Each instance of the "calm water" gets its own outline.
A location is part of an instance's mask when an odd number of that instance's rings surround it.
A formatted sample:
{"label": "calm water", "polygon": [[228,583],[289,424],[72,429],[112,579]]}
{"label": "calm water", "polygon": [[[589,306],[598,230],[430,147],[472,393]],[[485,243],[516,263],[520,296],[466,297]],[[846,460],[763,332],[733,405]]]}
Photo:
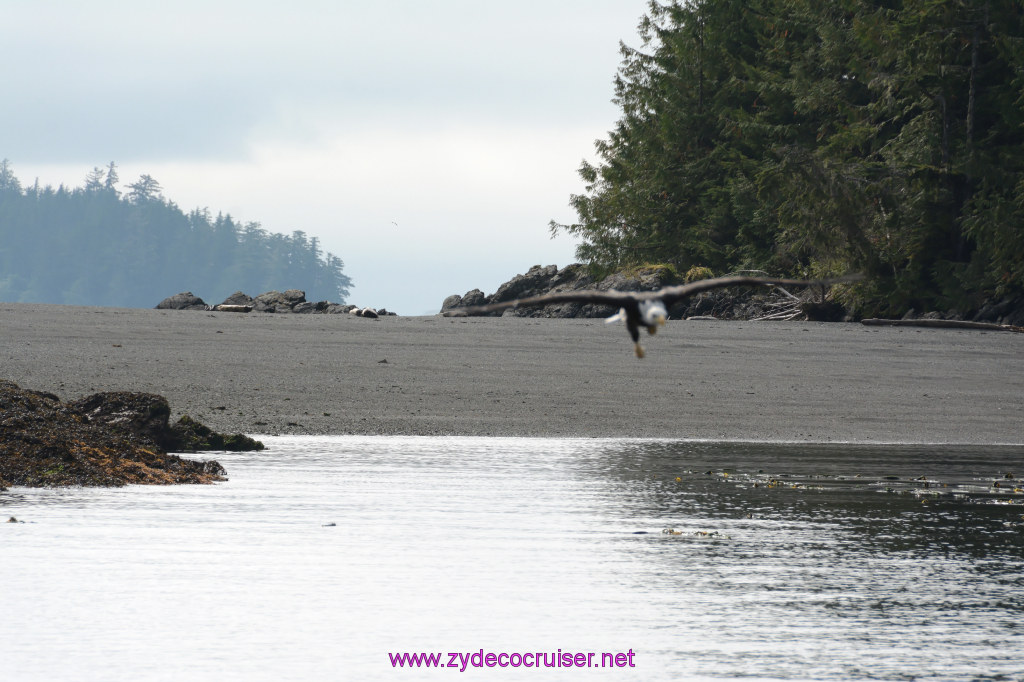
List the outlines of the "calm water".
{"label": "calm water", "polygon": [[[6,680],[319,680],[440,679],[521,680],[812,679],[1024,679],[1024,483],[1005,474],[1024,476],[1024,449],[770,445],[645,441],[348,437],[340,438],[271,438],[264,453],[219,456],[231,480],[215,486],[10,491],[0,494],[0,513],[26,522],[0,525],[0,677]],[[492,668],[395,670],[388,652],[443,652],[475,652],[492,652],[634,652],[634,668]]]}

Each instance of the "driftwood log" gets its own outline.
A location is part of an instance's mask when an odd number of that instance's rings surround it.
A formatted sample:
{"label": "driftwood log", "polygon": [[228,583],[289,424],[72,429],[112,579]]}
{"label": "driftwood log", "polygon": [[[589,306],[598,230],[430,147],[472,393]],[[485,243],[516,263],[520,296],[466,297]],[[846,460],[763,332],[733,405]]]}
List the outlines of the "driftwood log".
{"label": "driftwood log", "polygon": [[247,313],[251,312],[253,310],[253,306],[249,305],[221,304],[213,306],[212,310],[224,312]]}
{"label": "driftwood log", "polygon": [[973,329],[996,331],[1007,331],[1024,333],[1024,327],[991,323],[956,320],[926,319],[894,319],[871,318],[860,321],[865,325],[878,326],[907,326],[940,328]]}

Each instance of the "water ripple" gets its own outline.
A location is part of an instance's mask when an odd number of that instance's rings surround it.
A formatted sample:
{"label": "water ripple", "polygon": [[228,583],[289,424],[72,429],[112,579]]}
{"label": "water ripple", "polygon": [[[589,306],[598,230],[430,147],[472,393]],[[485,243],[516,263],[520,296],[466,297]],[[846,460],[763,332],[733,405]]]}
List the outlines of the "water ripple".
{"label": "water ripple", "polygon": [[[1022,449],[919,446],[851,446],[567,439],[289,437],[268,439],[266,452],[217,455],[231,478],[221,485],[115,489],[15,490],[0,494],[0,513],[27,521],[0,527],[4,559],[0,564],[0,651],[6,674],[17,680],[171,680],[392,679],[388,651],[635,651],[637,667],[612,670],[486,669],[487,679],[819,679],[1021,679],[1024,644],[1024,503]],[[402,679],[441,678],[453,671],[403,671]]]}

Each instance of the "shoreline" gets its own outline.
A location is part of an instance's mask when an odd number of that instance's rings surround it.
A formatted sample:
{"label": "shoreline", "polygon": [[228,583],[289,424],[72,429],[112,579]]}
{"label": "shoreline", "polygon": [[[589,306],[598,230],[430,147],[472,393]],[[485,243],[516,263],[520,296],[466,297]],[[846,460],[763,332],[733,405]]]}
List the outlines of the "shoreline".
{"label": "shoreline", "polygon": [[[524,435],[483,435],[461,434],[425,435],[417,434],[362,434],[358,433],[330,434],[279,433],[275,434],[245,434],[271,442],[275,439],[300,440],[329,440],[418,439],[441,438],[455,441],[460,440],[516,441],[543,440],[575,441],[601,443],[632,443],[712,445],[716,444],[812,447],[895,448],[934,448],[960,450],[983,448],[1009,449],[1018,450],[1024,448],[1024,442],[1000,442],[982,443],[939,441],[926,442],[902,441],[832,440],[828,441],[731,438],[648,437],[642,436],[578,436]],[[194,458],[197,453],[183,453]]]}
{"label": "shoreline", "polygon": [[1014,445],[1024,444],[1024,426],[1018,416],[1024,403],[1024,335],[985,331],[864,326],[856,323],[672,321],[657,335],[644,340],[649,356],[638,361],[622,327],[584,319],[397,317],[372,320],[345,315],[310,316],[0,303],[0,378],[71,401],[93,392],[118,390],[157,393],[169,399],[173,420],[186,413],[219,431],[265,435],[411,435],[684,439],[689,440],[806,443]]}

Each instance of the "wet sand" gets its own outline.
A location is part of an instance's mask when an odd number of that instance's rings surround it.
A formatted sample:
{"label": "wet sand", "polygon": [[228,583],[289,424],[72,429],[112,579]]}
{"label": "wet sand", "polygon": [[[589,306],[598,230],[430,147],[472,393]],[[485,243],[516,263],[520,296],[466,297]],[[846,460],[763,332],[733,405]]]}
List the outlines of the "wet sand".
{"label": "wet sand", "polygon": [[691,438],[823,442],[1024,443],[1024,334],[791,322],[672,321],[656,336],[644,340],[649,356],[637,361],[624,329],[595,320],[405,317],[366,320],[347,315],[277,315],[80,307],[0,303],[0,377],[71,400],[98,391],[126,390],[154,392],[168,397],[175,416],[187,413],[218,430],[256,434],[394,434]]}

